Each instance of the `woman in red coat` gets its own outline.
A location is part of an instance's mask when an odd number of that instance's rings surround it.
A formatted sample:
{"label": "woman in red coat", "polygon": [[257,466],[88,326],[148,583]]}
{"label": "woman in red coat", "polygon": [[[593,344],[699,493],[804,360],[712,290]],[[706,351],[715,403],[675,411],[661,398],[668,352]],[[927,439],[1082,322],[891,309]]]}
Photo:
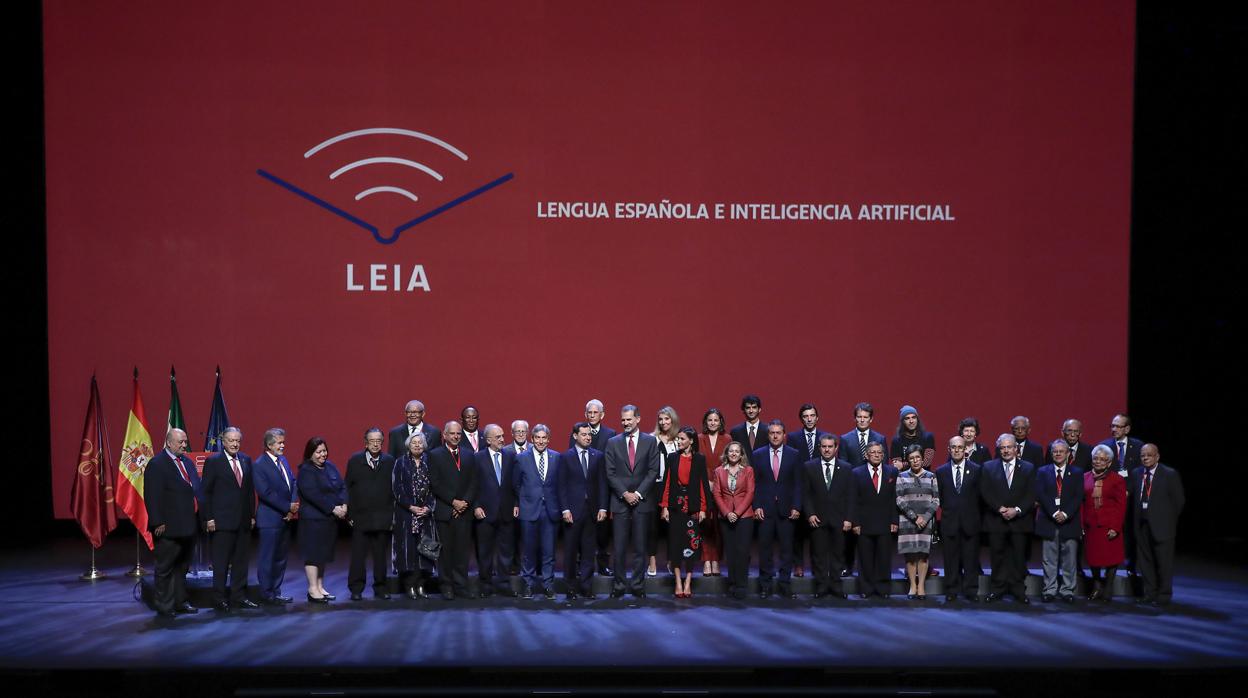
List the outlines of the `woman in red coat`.
{"label": "woman in red coat", "polygon": [[[715,484],[714,471],[721,463],[723,450],[731,438],[727,431],[722,412],[717,408],[712,407],[704,415],[702,422],[703,431],[698,437],[698,451],[707,458],[709,492],[706,501],[713,501]],[[708,523],[703,529],[703,576],[720,576],[719,563],[721,556],[721,546],[717,507],[708,507]]]}
{"label": "woman in red coat", "polygon": [[1089,600],[1109,601],[1113,594],[1113,584],[1118,567],[1124,560],[1123,530],[1127,504],[1126,484],[1123,478],[1110,468],[1114,461],[1113,451],[1104,445],[1098,445],[1092,451],[1092,470],[1084,474],[1085,500],[1082,507],[1082,517],[1085,534],[1085,556],[1090,569],[1094,587],[1089,596]]}

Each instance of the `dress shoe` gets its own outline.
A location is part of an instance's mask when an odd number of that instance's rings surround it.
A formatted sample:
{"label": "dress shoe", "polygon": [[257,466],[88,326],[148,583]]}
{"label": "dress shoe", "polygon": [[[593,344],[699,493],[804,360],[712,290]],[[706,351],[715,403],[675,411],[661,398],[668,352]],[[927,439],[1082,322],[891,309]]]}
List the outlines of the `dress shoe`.
{"label": "dress shoe", "polygon": [[569,601],[576,600],[579,596],[577,592],[573,590],[568,590],[565,595],[565,599]]}
{"label": "dress shoe", "polygon": [[521,594],[521,598],[528,599],[532,599],[534,595],[534,591],[530,588],[526,587]]}
{"label": "dress shoe", "polygon": [[812,599],[818,600],[822,598],[828,594],[823,591],[815,590],[812,595]]}
{"label": "dress shoe", "polygon": [[240,601],[236,603],[236,606],[247,609],[256,609],[260,607],[259,604],[245,598]]}
{"label": "dress shoe", "polygon": [[480,592],[479,596],[482,598],[488,598],[493,596],[494,592],[489,586],[483,585]]}
{"label": "dress shoe", "polygon": [[986,603],[993,603],[997,602],[1001,600],[1001,594],[993,592],[987,595],[985,599]]}
{"label": "dress shoe", "polygon": [[646,592],[643,587],[643,589],[639,589],[633,592],[633,596],[638,599],[646,599]]}
{"label": "dress shoe", "polygon": [[910,593],[906,595],[909,600],[915,600],[917,599],[917,595],[912,593]]}
{"label": "dress shoe", "polygon": [[454,591],[449,589],[444,592],[443,596],[444,600],[448,601],[452,601],[456,600],[456,595]]}
{"label": "dress shoe", "polygon": [[350,597],[351,601],[359,601],[363,600],[363,594],[360,592],[351,592]]}
{"label": "dress shoe", "polygon": [[548,587],[543,590],[544,597],[548,600],[556,600],[556,595],[552,587]]}
{"label": "dress shoe", "polygon": [[175,607],[174,611],[179,614],[197,614],[199,610],[187,602],[183,602],[183,603]]}
{"label": "dress shoe", "polygon": [[293,603],[293,598],[289,596],[278,595],[273,597],[276,602],[280,604],[288,604]]}
{"label": "dress shoe", "polygon": [[1102,592],[1101,589],[1094,589],[1087,597],[1089,601],[1097,601],[1101,599]]}
{"label": "dress shoe", "polygon": [[863,593],[861,593],[857,595],[859,599],[864,600],[870,599],[869,598],[870,594]]}
{"label": "dress shoe", "polygon": [[391,600],[391,595],[387,592],[377,592],[373,594],[375,599],[386,600]]}
{"label": "dress shoe", "polygon": [[952,603],[957,601],[957,594],[946,594],[946,602]]}
{"label": "dress shoe", "polygon": [[1022,595],[1017,597],[1018,602],[1023,605],[1030,605],[1031,603],[1030,599],[1026,595]]}
{"label": "dress shoe", "polygon": [[613,574],[611,569],[606,566],[600,566],[597,571],[598,576],[610,576]]}
{"label": "dress shoe", "polygon": [[590,600],[596,600],[597,598],[596,594],[591,591],[582,591],[579,595],[581,599]]}
{"label": "dress shoe", "polygon": [[328,596],[315,597],[310,593],[307,594],[307,599],[309,603],[320,604],[329,604],[329,600]]}
{"label": "dress shoe", "polygon": [[216,612],[223,613],[228,613],[230,610],[230,605],[226,602],[222,601],[213,604],[213,608]]}
{"label": "dress shoe", "polygon": [[336,595],[326,592],[325,592],[323,596],[331,601],[336,600]]}
{"label": "dress shoe", "polygon": [[613,589],[610,594],[610,598],[617,599],[622,598],[626,593],[621,589]]}
{"label": "dress shoe", "polygon": [[766,587],[762,587],[759,592],[759,597],[762,599],[766,599],[770,597],[771,591]]}
{"label": "dress shoe", "polygon": [[1050,603],[1055,600],[1055,596],[1051,594],[1042,594],[1042,601],[1046,603]]}
{"label": "dress shoe", "polygon": [[797,598],[796,594],[793,594],[790,587],[787,585],[781,585],[779,588],[779,597],[786,598],[795,599]]}
{"label": "dress shoe", "polygon": [[1075,600],[1073,595],[1069,595],[1067,596],[1063,596],[1061,600],[1065,603],[1069,605],[1074,604]]}
{"label": "dress shoe", "polygon": [[926,594],[918,594],[916,597],[918,601],[925,601],[928,599],[927,598]]}

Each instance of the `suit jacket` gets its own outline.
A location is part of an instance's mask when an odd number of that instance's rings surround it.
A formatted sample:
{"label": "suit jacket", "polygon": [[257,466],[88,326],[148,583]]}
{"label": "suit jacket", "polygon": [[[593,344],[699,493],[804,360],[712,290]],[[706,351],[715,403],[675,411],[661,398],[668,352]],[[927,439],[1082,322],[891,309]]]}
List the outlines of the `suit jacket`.
{"label": "suit jacket", "polygon": [[860,526],[863,535],[880,535],[890,533],[892,525],[898,524],[899,516],[895,494],[896,488],[897,470],[887,463],[880,463],[880,486],[878,494],[872,483],[869,463],[853,469],[850,492],[850,520],[856,526]]}
{"label": "suit jacket", "polygon": [[982,526],[982,511],[980,489],[980,479],[982,475],[982,466],[970,459],[965,459],[961,493],[957,491],[954,485],[952,462],[948,460],[936,469],[936,473],[941,503],[941,513],[940,526],[943,533],[950,535],[958,534],[966,536],[978,535]]}
{"label": "suit jacket", "polygon": [[[1125,462],[1119,464],[1119,470],[1125,470],[1129,473],[1142,466],[1140,458],[1140,452],[1144,443],[1139,439],[1128,437],[1125,458]],[[1111,449],[1115,459],[1115,463],[1119,463],[1118,458],[1118,450],[1116,442],[1113,438],[1107,438],[1098,445],[1104,445]]]}
{"label": "suit jacket", "polygon": [[298,500],[296,481],[285,456],[280,456],[276,463],[267,451],[253,459],[253,485],[259,500],[256,514],[257,528],[280,528],[285,524],[284,517],[289,513],[291,505]]}
{"label": "suit jacket", "polygon": [[808,452],[804,427],[788,433],[786,439],[786,445],[797,450],[803,463],[808,460],[820,457],[819,444],[819,439],[823,436],[829,433],[823,430],[816,429],[814,442],[813,453]]}
{"label": "suit jacket", "polygon": [[[590,447],[601,452],[605,452],[607,441],[618,433],[604,424],[600,423],[599,430],[593,437],[591,441]],[[575,436],[570,434],[569,439],[568,448],[571,449],[575,447]]]}
{"label": "suit jacket", "polygon": [[526,449],[524,453],[517,457],[513,474],[513,488],[519,509],[519,521],[538,521],[542,516],[552,521],[560,520],[561,514],[558,490],[559,471],[562,466],[559,452],[548,448],[546,452],[546,479],[541,479],[537,466],[536,449]]}
{"label": "suit jacket", "polygon": [[148,516],[148,530],[153,531],[161,525],[166,526],[163,536],[171,538],[193,537],[199,530],[196,508],[200,482],[194,464],[184,455],[179,458],[189,478],[189,483],[182,475],[167,449],[162,448],[149,462],[144,473],[144,501]]}
{"label": "suit jacket", "polygon": [[375,469],[368,465],[368,455],[366,451],[360,451],[349,457],[345,479],[348,496],[348,514],[353,526],[363,531],[391,530],[394,507],[392,480],[395,459],[387,453],[379,454],[378,463]]}
{"label": "suit jacket", "polygon": [[[693,454],[688,484],[689,512],[708,511],[712,505],[708,503],[710,487],[708,482],[707,463],[705,455],[695,452]],[[670,508],[675,511],[680,511],[672,493],[673,484],[677,481],[680,458],[680,452],[666,454],[666,473],[662,486],[662,493],[660,499],[660,506]]]}
{"label": "suit jacket", "polygon": [[332,511],[336,506],[346,503],[346,488],[339,471],[333,463],[327,460],[322,468],[318,468],[309,461],[301,463],[296,484],[301,500],[299,515],[301,519],[335,519]]}
{"label": "suit jacket", "polygon": [[[981,467],[980,493],[984,503],[983,530],[990,532],[1030,532],[1034,529],[1035,483],[1035,469],[1032,463],[1017,457],[1012,482],[1008,484],[1001,459],[990,460]],[[997,511],[1003,506],[1020,508],[1022,514],[1007,522]]]}
{"label": "suit jacket", "polygon": [[[408,436],[408,425],[404,422],[390,430],[387,452],[397,460],[408,451],[405,442]],[[421,422],[421,430],[426,439],[426,452],[442,445],[441,431],[426,422]]]}
{"label": "suit jacket", "polygon": [[[1057,497],[1056,466],[1051,463],[1040,468],[1036,474],[1035,481],[1037,508],[1034,532],[1037,536],[1047,540],[1057,535],[1063,540],[1076,540],[1082,535],[1081,507],[1084,500],[1084,483],[1083,470],[1067,465],[1062,481],[1061,507],[1054,504]],[[1052,517],[1060,509],[1068,517],[1066,522],[1058,525]]]}
{"label": "suit jacket", "polygon": [[981,465],[991,459],[990,450],[986,445],[977,442],[974,452],[968,454],[968,458],[977,464]]}
{"label": "suit jacket", "polygon": [[[841,436],[841,443],[838,453],[838,457],[843,458],[854,468],[865,464],[859,444],[858,430],[854,428]],[[868,437],[868,443],[879,443],[884,449],[885,454],[887,457],[888,445],[886,437],[880,432],[873,430],[869,430]]]}
{"label": "suit jacket", "polygon": [[202,517],[205,521],[213,520],[216,530],[235,531],[249,531],[256,513],[255,494],[253,482],[253,468],[250,458],[241,452],[236,455],[242,474],[241,486],[236,478],[225,453],[219,452],[205,460],[201,488],[203,502]]}
{"label": "suit jacket", "polygon": [[752,447],[748,439],[748,429],[745,422],[739,424],[733,427],[730,431],[730,435],[733,441],[741,443],[747,453],[752,453],[756,448],[768,445],[767,430],[767,425],[764,421],[760,419],[757,425],[755,443]]}
{"label": "suit jacket", "polygon": [[817,457],[806,462],[803,467],[805,487],[803,517],[808,518],[812,515],[817,515],[821,521],[821,526],[840,529],[844,521],[851,521],[849,507],[852,473],[852,468],[847,461],[837,459],[833,465],[832,489],[827,488],[822,457]]}
{"label": "suit jacket", "polygon": [[[1074,453],[1073,458],[1069,458],[1067,464],[1078,468],[1085,473],[1091,470],[1091,453],[1092,447],[1081,441],[1077,443],[1077,449]],[[1051,446],[1045,448],[1045,464],[1052,464]]]}
{"label": "suit jacket", "polygon": [[484,522],[491,523],[504,522],[513,520],[513,510],[516,505],[515,494],[513,486],[513,475],[516,457],[514,451],[500,450],[501,482],[495,472],[489,446],[485,450],[477,453],[475,457],[477,466],[477,496],[472,505],[483,509],[485,515]]}
{"label": "suit jacket", "polygon": [[[1044,450],[1039,443],[1029,440],[1020,444],[1016,454],[1018,460],[1026,461],[1034,467],[1038,464],[1042,464],[1047,461],[1044,456]],[[1000,459],[999,452],[994,452],[994,458]]]}
{"label": "suit jacket", "polygon": [[458,466],[448,446],[441,446],[429,452],[428,465],[431,491],[437,503],[434,510],[434,516],[436,521],[450,521],[453,517],[452,501],[458,499],[468,502],[469,508],[462,516],[472,517],[472,503],[476,500],[478,492],[477,468],[475,456],[470,446],[464,449],[462,441],[458,450],[459,460]]}
{"label": "suit jacket", "polygon": [[725,516],[729,513],[735,513],[741,518],[750,519],[754,518],[753,498],[755,485],[753,467],[744,463],[738,474],[737,490],[731,493],[728,488],[729,475],[727,469],[722,467],[715,470],[712,476],[715,481],[715,491],[714,498],[721,514]]}
{"label": "suit jacket", "polygon": [[599,510],[607,511],[608,507],[608,491],[603,453],[591,447],[587,449],[588,457],[588,478],[583,470],[578,455],[578,450],[575,446],[562,454],[558,473],[557,492],[560,512],[568,511],[572,514],[574,522],[594,518]]}
{"label": "suit jacket", "polygon": [[[1177,521],[1185,504],[1185,495],[1180,475],[1174,468],[1158,463],[1153,474],[1151,491],[1148,501],[1147,519],[1151,534],[1155,540],[1162,541],[1173,540],[1176,534]],[[1143,500],[1144,466],[1140,466],[1131,472],[1127,483],[1132,525],[1138,539],[1144,520]]]}
{"label": "suit jacket", "polygon": [[660,447],[655,436],[637,430],[637,437],[634,468],[630,470],[629,465],[626,434],[618,434],[609,440],[604,455],[605,469],[612,512],[623,513],[632,509],[623,499],[624,492],[637,492],[642,498],[635,508],[642,513],[655,511],[659,497],[655,484],[659,469]]}
{"label": "suit jacket", "polygon": [[476,449],[473,449],[471,441],[468,437],[467,431],[464,434],[460,446],[473,454],[480,452],[489,448],[485,439],[483,429],[479,428],[477,432],[477,437],[478,445]]}
{"label": "suit jacket", "polygon": [[802,495],[805,483],[801,465],[805,460],[796,449],[785,446],[781,446],[781,459],[778,479],[773,475],[771,463],[771,445],[769,443],[754,451],[751,458],[751,463],[755,471],[755,486],[754,505],[756,509],[762,508],[765,517],[788,518],[791,510],[802,510]]}

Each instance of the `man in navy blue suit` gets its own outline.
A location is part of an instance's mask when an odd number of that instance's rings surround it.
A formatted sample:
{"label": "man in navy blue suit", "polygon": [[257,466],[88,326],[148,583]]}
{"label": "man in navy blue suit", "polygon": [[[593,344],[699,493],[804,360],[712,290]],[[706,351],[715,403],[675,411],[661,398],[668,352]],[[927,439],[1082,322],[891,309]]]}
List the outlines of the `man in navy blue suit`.
{"label": "man in navy blue suit", "polygon": [[[1113,417],[1110,427],[1110,438],[1099,443],[1113,450],[1118,473],[1125,478],[1142,464],[1140,454],[1144,444],[1141,440],[1130,436],[1131,428],[1131,420],[1129,416],[1124,414],[1118,414]],[[1134,551],[1128,550],[1128,556],[1134,555]]]}
{"label": "man in navy blue suit", "polygon": [[866,448],[872,443],[878,443],[887,448],[887,440],[883,434],[870,428],[874,412],[872,404],[865,402],[859,402],[854,408],[855,429],[841,435],[840,457],[855,467],[863,465],[866,461]]}
{"label": "man in navy blue suit", "polygon": [[540,589],[547,599],[553,600],[555,595],[553,586],[556,538],[561,516],[557,485],[558,471],[561,466],[560,453],[549,448],[550,430],[545,424],[536,424],[528,435],[533,446],[516,458],[513,487],[517,501],[516,514],[521,526],[523,545],[522,570],[526,586],[523,597],[530,598]]}
{"label": "man in navy blue suit", "polygon": [[1081,507],[1084,500],[1083,471],[1071,463],[1071,449],[1066,440],[1060,438],[1049,445],[1049,453],[1053,462],[1040,468],[1036,476],[1036,495],[1037,507],[1034,533],[1042,542],[1043,587],[1042,598],[1045,602],[1051,602],[1059,597],[1066,603],[1073,603],[1078,571],[1078,545],[1082,536]]}
{"label": "man in navy blue suit", "polygon": [[996,443],[998,457],[983,464],[980,490],[985,508],[983,529],[988,532],[991,561],[991,590],[986,601],[995,602],[1009,592],[1020,604],[1030,604],[1025,592],[1026,567],[1030,535],[1034,528],[1035,488],[1034,484],[1035,468],[1032,463],[1018,456],[1016,438],[1010,434],[1001,434]]}
{"label": "man in navy blue suit", "polygon": [[558,493],[564,529],[564,576],[568,600],[580,597],[593,598],[592,581],[594,566],[597,524],[606,520],[607,488],[602,451],[592,448],[592,426],[587,422],[578,422],[573,429],[574,446],[563,454],[558,474]]}
{"label": "man in navy blue suit", "polygon": [[[817,428],[819,417],[816,406],[811,403],[805,403],[799,409],[799,418],[803,427],[787,434],[786,445],[798,451],[802,464],[819,457],[819,439],[828,432]],[[794,576],[800,577],[804,576],[805,564],[805,550],[810,530],[808,526],[802,525],[800,521],[794,528]]]}
{"label": "man in navy blue suit", "polygon": [[478,586],[482,596],[491,596],[498,585],[502,585],[502,591],[508,595],[512,594],[509,574],[514,554],[515,493],[513,488],[514,452],[504,449],[504,431],[498,424],[487,424],[482,431],[486,448],[476,454],[478,490],[474,511],[477,546]]}
{"label": "man in navy blue suit", "polygon": [[[758,530],[759,574],[759,594],[766,599],[772,592],[773,580],[778,582],[779,594],[792,599],[791,577],[793,561],[793,539],[795,523],[801,518],[802,492],[804,481],[801,455],[797,450],[785,445],[786,437],[785,428],[781,420],[775,419],[767,425],[768,445],[754,450],[751,461],[755,474],[754,512]],[[773,556],[773,546],[778,543],[780,564],[777,573]]]}
{"label": "man in navy blue suit", "polygon": [[273,605],[291,603],[291,597],[282,595],[281,588],[286,569],[292,525],[300,507],[294,476],[284,455],[286,435],[282,428],[270,428],[263,434],[265,452],[253,460],[253,483],[258,499],[256,516],[259,533],[259,547],[257,555],[257,575],[262,603]]}
{"label": "man in navy blue suit", "polygon": [[152,532],[156,559],[155,582],[155,605],[158,616],[171,617],[178,613],[192,614],[198,611],[189,603],[185,585],[185,577],[189,567],[198,526],[198,500],[199,480],[193,463],[184,456],[188,440],[184,430],[174,428],[168,432],[164,449],[151,459],[144,471],[144,501],[148,517],[148,529]]}
{"label": "man in navy blue suit", "polygon": [[946,601],[955,602],[960,592],[969,601],[978,602],[978,582],[982,571],[980,565],[980,533],[982,525],[982,510],[980,492],[981,465],[966,456],[966,441],[960,436],[953,436],[948,443],[949,459],[935,471],[940,494],[942,517],[940,522],[941,538],[945,565],[944,574]]}
{"label": "man in navy blue suit", "polygon": [[[250,532],[255,524],[255,497],[251,459],[240,452],[242,433],[238,428],[230,426],[219,435],[224,450],[208,458],[204,465],[202,484],[205,526],[210,535],[213,575],[214,607],[220,612],[228,612],[231,607],[257,608],[258,604],[246,598],[247,570],[250,547]],[[229,577],[229,591],[227,596],[227,572]]]}
{"label": "man in navy blue suit", "polygon": [[765,433],[766,427],[762,422],[760,417],[762,408],[761,398],[753,394],[748,394],[742,397],[741,408],[745,421],[733,427],[730,431],[731,438],[742,445],[748,454],[765,444]]}
{"label": "man in navy blue suit", "polygon": [[[590,399],[585,406],[585,420],[591,427],[592,439],[589,447],[605,453],[607,442],[618,433],[604,424],[605,409],[603,403],[597,399]],[[598,575],[609,577],[612,573],[609,567],[609,558],[611,547],[611,529],[612,523],[608,518],[595,523],[596,534],[597,554],[596,562]],[[570,437],[568,447],[575,447],[575,434]]]}

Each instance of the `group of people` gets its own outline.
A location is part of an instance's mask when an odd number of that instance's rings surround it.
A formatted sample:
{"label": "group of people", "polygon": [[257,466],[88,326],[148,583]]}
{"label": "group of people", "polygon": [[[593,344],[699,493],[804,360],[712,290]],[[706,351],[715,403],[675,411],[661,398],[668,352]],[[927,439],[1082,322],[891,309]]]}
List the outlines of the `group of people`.
{"label": "group of people", "polygon": [[[291,603],[282,590],[292,531],[296,529],[311,604],[324,604],[336,599],[323,585],[342,521],[352,530],[348,587],[353,600],[363,599],[371,559],[373,596],[388,599],[392,573],[409,598],[424,598],[435,569],[440,593],[449,599],[512,593],[511,576],[518,560],[524,597],[554,597],[556,546],[561,532],[566,597],[593,598],[593,575],[611,575],[611,596],[646,596],[645,578],[656,574],[659,529],[667,527],[667,555],[678,599],[691,596],[693,570],[717,577],[723,561],[731,596],[746,597],[752,545],[758,545],[758,595],[793,597],[792,578],[806,574],[805,551],[809,547],[815,597],[847,597],[841,580],[858,560],[857,592],[864,598],[889,596],[894,551],[904,556],[909,599],[926,600],[930,550],[936,540],[943,546],[946,599],[978,601],[981,537],[986,535],[991,557],[990,603],[1009,596],[1029,604],[1023,585],[1032,539],[1041,540],[1044,601],[1073,601],[1082,556],[1091,573],[1090,599],[1109,601],[1117,568],[1131,557],[1143,583],[1143,601],[1164,604],[1171,599],[1176,522],[1185,502],[1179,473],[1160,463],[1158,448],[1131,437],[1128,416],[1115,415],[1109,438],[1092,448],[1083,442],[1081,422],[1068,419],[1047,450],[1031,440],[1028,418],[1016,416],[990,456],[975,418],[963,419],[947,446],[948,460],[936,464],[935,440],[913,407],[904,406],[892,439],[871,428],[875,409],[866,402],[854,406],[855,428],[840,436],[818,429],[819,411],[810,403],[799,408],[800,428],[790,432],[779,419],[763,422],[761,398],[747,394],[740,405],[745,421],[730,429],[718,408],[705,411],[700,430],[682,425],[671,406],[658,411],[653,433],[641,432],[639,409],[627,404],[620,411],[620,433],[603,424],[604,404],[592,399],[570,432],[567,450],[556,450],[551,427],[515,420],[508,444],[502,426],[482,422],[472,405],[440,430],[425,422],[425,406],[416,399],[405,405],[405,421],[387,433],[375,426],[364,432],[364,449],[348,458],[345,475],[331,462],[324,438],[309,439],[296,472],[285,457],[286,435],[279,427],[264,432],[264,452],[253,460],[241,452],[242,431],[230,426],[221,435],[223,450],[206,460],[201,479],[186,455],[186,433],[174,428],[146,469],[144,495],[156,550],[156,612],[164,617],[193,612],[183,584],[196,534],[206,529],[212,550],[214,607],[220,611],[258,606],[245,595],[252,528],[258,529],[257,578],[260,604]],[[476,554],[477,592],[469,586],[469,560]]]}

